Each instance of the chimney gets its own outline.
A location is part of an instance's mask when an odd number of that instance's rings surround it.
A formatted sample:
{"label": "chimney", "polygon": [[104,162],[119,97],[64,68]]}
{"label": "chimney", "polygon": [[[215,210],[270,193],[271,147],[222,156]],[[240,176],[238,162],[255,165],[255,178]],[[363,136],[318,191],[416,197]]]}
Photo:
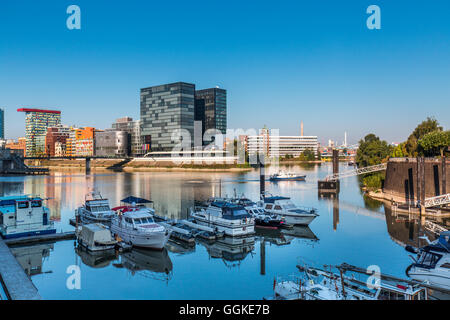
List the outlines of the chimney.
{"label": "chimney", "polygon": [[304,125],[302,120],[301,125],[301,136],[304,136]]}

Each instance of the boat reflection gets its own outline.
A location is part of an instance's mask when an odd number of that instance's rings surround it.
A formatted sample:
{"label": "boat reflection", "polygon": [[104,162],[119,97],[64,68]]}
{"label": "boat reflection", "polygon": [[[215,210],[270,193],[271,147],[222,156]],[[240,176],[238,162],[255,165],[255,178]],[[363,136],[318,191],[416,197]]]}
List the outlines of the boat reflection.
{"label": "boat reflection", "polygon": [[289,245],[292,241],[294,237],[286,234],[279,229],[268,229],[256,228],[256,237],[258,240],[262,240],[278,246],[287,245]]}
{"label": "boat reflection", "polygon": [[318,241],[319,239],[308,226],[295,226],[291,229],[284,229],[283,228],[282,233],[288,236],[292,236],[293,237],[307,240]]}
{"label": "boat reflection", "polygon": [[254,250],[255,239],[254,235],[249,237],[224,237],[223,239],[217,240],[211,243],[209,242],[200,241],[198,242],[205,246],[211,258],[222,259],[225,264],[228,268],[239,266],[240,264],[247,256],[250,253]]}
{"label": "boat reflection", "polygon": [[121,256],[121,263],[113,265],[118,268],[125,268],[129,270],[133,276],[137,274],[146,277],[158,280],[169,281],[172,276],[173,265],[166,248],[161,251],[157,251],[134,248],[129,252],[123,253]]}
{"label": "boat reflection", "polygon": [[43,261],[50,256],[50,252],[54,249],[54,243],[49,243],[47,244],[39,244],[31,246],[26,246],[12,247],[11,251],[28,276],[32,276],[44,273],[51,273],[51,271],[45,272],[42,271]]}
{"label": "boat reflection", "polygon": [[118,257],[114,249],[110,250],[93,252],[88,251],[86,248],[79,246],[75,248],[77,254],[81,259],[82,263],[86,265],[93,268],[104,268],[110,265],[112,261],[117,260]]}

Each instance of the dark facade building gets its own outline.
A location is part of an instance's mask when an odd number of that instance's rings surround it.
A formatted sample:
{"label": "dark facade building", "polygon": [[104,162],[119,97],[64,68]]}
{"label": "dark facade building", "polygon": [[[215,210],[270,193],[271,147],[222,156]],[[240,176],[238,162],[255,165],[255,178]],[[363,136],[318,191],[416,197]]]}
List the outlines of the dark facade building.
{"label": "dark facade building", "polygon": [[196,113],[195,118],[196,121],[202,121],[203,134],[207,130],[212,129],[216,129],[225,135],[227,130],[227,93],[225,89],[215,88],[211,88],[209,89],[197,90],[195,93],[195,109]]}
{"label": "dark facade building", "polygon": [[0,108],[0,139],[5,139],[5,131],[4,127],[5,123],[4,114],[4,109]]}
{"label": "dark facade building", "polygon": [[183,82],[155,86],[141,89],[140,115],[141,117],[141,135],[144,142],[144,147],[149,144],[151,151],[171,151],[178,142],[172,140],[172,135],[175,130],[184,129],[188,131],[191,135],[193,141],[194,121],[195,91],[195,85]]}

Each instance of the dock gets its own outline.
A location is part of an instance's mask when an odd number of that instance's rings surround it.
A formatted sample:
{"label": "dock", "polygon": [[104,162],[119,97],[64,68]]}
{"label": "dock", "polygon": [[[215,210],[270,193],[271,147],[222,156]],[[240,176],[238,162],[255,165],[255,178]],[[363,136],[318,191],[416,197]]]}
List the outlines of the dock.
{"label": "dock", "polygon": [[74,231],[70,232],[52,234],[49,234],[33,236],[21,238],[16,238],[4,240],[1,240],[7,245],[25,245],[38,243],[45,242],[49,242],[65,240],[72,240],[76,238],[75,233]]}
{"label": "dock", "polygon": [[42,299],[38,292],[37,288],[34,285],[14,256],[4,241],[0,237],[0,281],[9,300],[40,300]]}

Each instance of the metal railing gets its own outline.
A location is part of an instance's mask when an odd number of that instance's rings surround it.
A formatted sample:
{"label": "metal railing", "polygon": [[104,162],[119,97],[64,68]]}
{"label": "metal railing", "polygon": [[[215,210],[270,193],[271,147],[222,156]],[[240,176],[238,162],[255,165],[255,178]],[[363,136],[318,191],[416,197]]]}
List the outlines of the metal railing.
{"label": "metal railing", "polygon": [[383,163],[377,165],[346,171],[340,173],[329,175],[326,178],[327,181],[335,181],[340,179],[343,178],[360,175],[363,174],[374,172],[386,170],[387,166],[387,163]]}
{"label": "metal railing", "polygon": [[425,199],[424,207],[427,208],[440,206],[448,204],[450,204],[450,193],[442,195],[441,195]]}

